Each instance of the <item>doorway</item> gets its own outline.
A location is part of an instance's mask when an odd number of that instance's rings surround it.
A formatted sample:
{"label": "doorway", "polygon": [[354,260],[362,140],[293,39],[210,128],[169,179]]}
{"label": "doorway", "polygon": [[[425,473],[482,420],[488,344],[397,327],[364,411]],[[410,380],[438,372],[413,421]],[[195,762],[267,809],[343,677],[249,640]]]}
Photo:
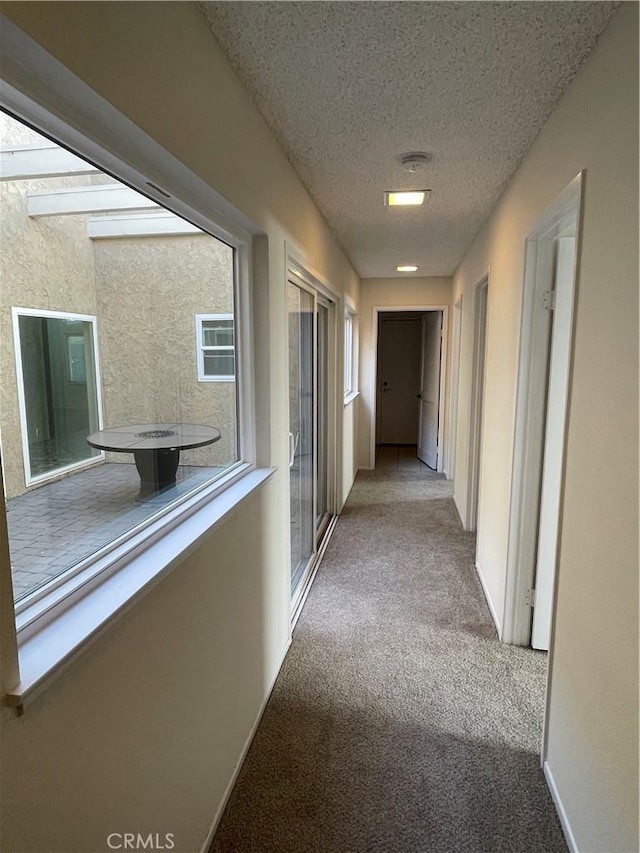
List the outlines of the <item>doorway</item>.
{"label": "doorway", "polygon": [[296,618],[313,577],[318,555],[335,516],[335,423],[334,388],[331,379],[335,372],[335,303],[316,290],[309,281],[290,271],[287,286],[289,371],[289,432],[291,587],[292,615]]}
{"label": "doorway", "polygon": [[561,502],[566,424],[570,375],[577,250],[582,184],[581,173],[566,189],[551,208],[542,216],[527,238],[518,381],[507,569],[507,579],[503,641],[547,651],[552,645],[556,570],[561,518]]}
{"label": "doorway", "polygon": [[429,467],[439,472],[443,470],[442,444],[444,415],[446,354],[447,308],[442,305],[422,308],[374,308],[375,358],[373,379],[375,384],[375,404],[371,437],[371,460],[374,468],[377,448],[392,445],[412,448],[417,458]]}

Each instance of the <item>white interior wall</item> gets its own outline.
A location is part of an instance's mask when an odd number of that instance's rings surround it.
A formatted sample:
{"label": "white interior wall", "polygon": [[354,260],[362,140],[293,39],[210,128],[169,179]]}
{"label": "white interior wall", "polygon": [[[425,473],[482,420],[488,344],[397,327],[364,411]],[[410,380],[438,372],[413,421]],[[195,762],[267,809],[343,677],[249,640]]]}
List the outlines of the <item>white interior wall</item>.
{"label": "white interior wall", "polygon": [[[8,850],[88,853],[105,849],[108,831],[174,832],[177,851],[197,851],[202,847],[253,724],[266,697],[289,641],[288,475],[287,454],[288,417],[285,282],[287,246],[297,246],[308,265],[358,308],[358,278],[252,102],[225,60],[194,3],[90,3],[74,5],[73,15],[65,3],[5,4],[2,11],[49,52],[207,182],[257,225],[267,236],[256,241],[255,310],[260,462],[278,466],[275,477],[241,506],[208,540],[65,673],[19,718],[2,715],[2,808],[3,844]],[[344,447],[342,488],[349,490],[353,445]],[[354,438],[350,421],[346,440]]]}
{"label": "white interior wall", "polygon": [[581,249],[579,253],[574,348],[558,573],[557,608],[548,717],[548,765],[580,851],[636,851],[638,847],[638,481],[638,207],[638,6],[624,2],[594,51],[560,101],[454,276],[454,299],[464,293],[455,491],[459,505],[465,506],[471,363],[471,296],[474,285],[489,271],[485,422],[478,543],[479,568],[498,613],[503,611],[525,238],[535,222],[580,170],[586,169]]}
{"label": "white interior wall", "polygon": [[357,472],[356,461],[357,417],[357,398],[346,405],[343,412],[343,440],[344,438],[343,453],[342,490],[341,503],[344,505],[351,489]]}

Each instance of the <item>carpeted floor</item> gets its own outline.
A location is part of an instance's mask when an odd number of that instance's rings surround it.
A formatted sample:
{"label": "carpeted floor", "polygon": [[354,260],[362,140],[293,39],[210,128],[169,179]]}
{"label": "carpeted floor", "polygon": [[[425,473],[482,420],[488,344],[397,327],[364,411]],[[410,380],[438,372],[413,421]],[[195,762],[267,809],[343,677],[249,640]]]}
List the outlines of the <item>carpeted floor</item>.
{"label": "carpeted floor", "polygon": [[212,853],[480,853],[566,851],[563,836],[539,766],[546,660],[544,654],[499,644],[473,567],[474,536],[463,532],[451,496],[451,484],[419,463],[409,448],[384,448],[375,472],[361,472],[337,526],[296,629],[292,645],[212,845]]}

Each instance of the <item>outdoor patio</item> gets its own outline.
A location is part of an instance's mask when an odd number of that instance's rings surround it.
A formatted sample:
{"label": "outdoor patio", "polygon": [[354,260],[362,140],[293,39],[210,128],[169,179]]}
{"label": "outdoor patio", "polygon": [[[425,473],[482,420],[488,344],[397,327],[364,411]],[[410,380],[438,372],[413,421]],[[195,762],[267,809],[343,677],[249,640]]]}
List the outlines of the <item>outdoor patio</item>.
{"label": "outdoor patio", "polygon": [[42,486],[8,501],[8,524],[14,595],[16,601],[152,516],[175,499],[212,478],[222,468],[210,467],[179,466],[175,486],[152,500],[144,502],[137,500],[141,482],[134,464],[105,463]]}

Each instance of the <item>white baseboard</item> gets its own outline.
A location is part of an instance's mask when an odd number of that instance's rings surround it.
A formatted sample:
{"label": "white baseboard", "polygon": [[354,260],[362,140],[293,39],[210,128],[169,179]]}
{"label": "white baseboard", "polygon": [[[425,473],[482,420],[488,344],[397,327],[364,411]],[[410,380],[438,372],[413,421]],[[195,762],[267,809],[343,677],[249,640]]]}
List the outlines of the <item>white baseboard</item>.
{"label": "white baseboard", "polygon": [[546,760],[543,763],[543,772],[550,792],[556,809],[567,844],[571,853],[579,853],[577,844],[570,825],[566,811],[563,804],[552,773]]}
{"label": "white baseboard", "polygon": [[285,647],[275,674],[261,706],[255,721],[246,740],[232,775],[216,812],[205,841],[200,853],[207,853],[212,843],[216,831],[234,787],[241,769],[264,713],[283,663],[291,643],[291,638]]}
{"label": "white baseboard", "polygon": [[499,640],[502,640],[502,627],[488,589],[484,580],[483,575],[476,560],[475,565],[476,572],[480,581],[481,585],[488,607],[491,616],[497,631]]}

